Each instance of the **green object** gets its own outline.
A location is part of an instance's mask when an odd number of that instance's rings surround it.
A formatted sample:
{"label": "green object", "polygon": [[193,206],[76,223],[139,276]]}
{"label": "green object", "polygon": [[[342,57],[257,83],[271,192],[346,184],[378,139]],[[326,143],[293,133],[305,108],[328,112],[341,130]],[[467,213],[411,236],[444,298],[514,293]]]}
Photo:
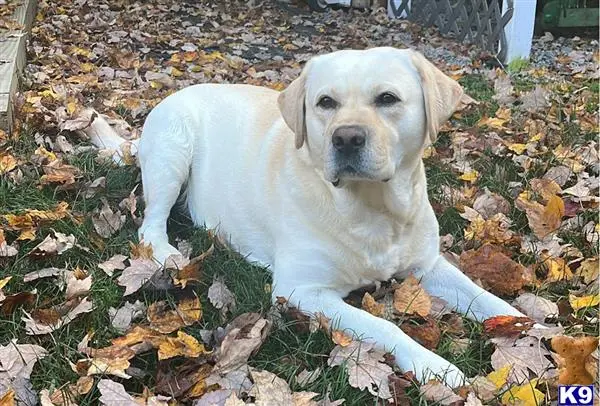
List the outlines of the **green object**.
{"label": "green object", "polygon": [[545,29],[557,28],[588,27],[599,26],[600,10],[598,0],[551,0],[545,2],[539,24]]}

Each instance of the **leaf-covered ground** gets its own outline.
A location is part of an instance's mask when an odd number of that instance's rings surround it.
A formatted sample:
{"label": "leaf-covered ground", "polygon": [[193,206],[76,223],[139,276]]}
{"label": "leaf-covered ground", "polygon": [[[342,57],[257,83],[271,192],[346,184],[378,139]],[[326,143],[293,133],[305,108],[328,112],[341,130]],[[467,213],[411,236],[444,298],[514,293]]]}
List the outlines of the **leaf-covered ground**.
{"label": "leaf-covered ground", "polygon": [[[29,47],[23,90],[19,97],[17,130],[10,136],[0,131],[0,405],[33,404],[41,398],[43,405],[282,404],[377,404],[549,404],[557,398],[557,383],[590,383],[597,377],[598,295],[598,97],[598,43],[589,39],[542,36],[535,41],[531,63],[516,63],[501,70],[488,54],[442,39],[434,31],[401,21],[389,21],[384,12],[338,11],[311,15],[303,4],[271,1],[237,2],[79,0],[72,2],[40,1]],[[323,319],[307,320],[281,301],[271,307],[269,272],[250,266],[203,230],[194,229],[184,211],[175,208],[169,223],[169,236],[193,262],[181,268],[157,272],[147,247],[138,244],[136,233],[143,211],[139,170],[133,164],[117,167],[91,147],[84,133],[104,118],[124,137],[138,137],[147,112],[165,96],[187,85],[204,82],[249,83],[281,89],[297,76],[305,61],[313,55],[344,48],[379,46],[415,47],[462,84],[477,102],[456,114],[426,157],[430,197],[440,221],[443,251],[472,278],[522,309],[531,319],[519,320],[499,318],[476,324],[445,310],[440,300],[428,297],[415,280],[395,281],[349,296],[350,303],[398,323],[405,332],[463,369],[472,381],[454,392],[434,381],[422,386],[391,367],[390,357],[358,342]],[[11,26],[9,11],[17,1],[0,2],[0,30]],[[549,325],[551,330],[531,329],[532,320]]]}

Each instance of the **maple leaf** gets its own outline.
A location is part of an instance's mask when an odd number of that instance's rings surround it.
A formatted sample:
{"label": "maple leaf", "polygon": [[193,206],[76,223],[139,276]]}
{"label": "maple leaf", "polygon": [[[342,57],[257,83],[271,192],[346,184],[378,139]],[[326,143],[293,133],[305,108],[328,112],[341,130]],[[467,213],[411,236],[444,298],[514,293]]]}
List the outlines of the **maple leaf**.
{"label": "maple leaf", "polygon": [[40,177],[40,185],[46,185],[52,183],[59,183],[65,186],[71,185],[75,183],[76,179],[81,177],[82,173],[78,168],[71,165],[65,164],[60,160],[55,160],[42,167],[45,174]]}
{"label": "maple leaf", "polygon": [[384,353],[374,348],[375,343],[369,343],[358,341],[354,341],[345,347],[338,345],[331,351],[327,362],[329,366],[337,366],[345,364],[348,376],[348,380],[350,385],[361,390],[367,389],[370,393],[383,399],[387,399],[391,398],[391,393],[388,384],[388,377],[392,374],[392,370],[390,366],[384,363]]}
{"label": "maple leaf", "polygon": [[171,337],[166,337],[164,341],[159,344],[158,351],[158,359],[161,360],[167,359],[179,356],[183,356],[189,358],[194,358],[207,353],[203,345],[198,342],[195,338],[181,331],[177,331],[177,338]]}
{"label": "maple leaf", "polygon": [[92,217],[92,221],[94,228],[98,234],[104,238],[108,238],[120,230],[126,220],[126,216],[121,214],[119,210],[115,212],[112,211],[107,201],[104,199],[102,208],[96,215]]}
{"label": "maple leaf", "polygon": [[224,315],[235,307],[235,298],[233,294],[227,287],[224,283],[223,279],[218,277],[214,277],[212,285],[208,288],[208,298],[211,303],[216,309],[220,310],[221,314]]}
{"label": "maple leaf", "polygon": [[536,237],[542,239],[559,228],[561,224],[561,220],[565,212],[565,208],[563,200],[554,194],[550,197],[545,205],[529,200],[526,195],[521,194],[516,201],[516,207],[525,211],[529,225]]}
{"label": "maple leaf", "polygon": [[148,306],[147,317],[150,322],[150,327],[164,334],[170,333],[182,327],[189,326],[199,321],[202,315],[202,307],[198,297],[195,297],[182,300],[174,310],[170,310],[168,304],[163,301],[156,302]]}
{"label": "maple leaf", "polygon": [[442,405],[450,405],[456,402],[460,402],[464,400],[464,399],[453,392],[450,388],[439,382],[434,380],[431,380],[425,384],[420,387],[420,392],[427,400],[431,401],[436,402]]}
{"label": "maple leaf", "polygon": [[[24,317],[22,319],[25,323],[26,334],[31,335],[41,335],[50,333],[60,328],[74,320],[75,318],[84,313],[90,313],[93,309],[93,303],[86,297],[82,299],[74,298],[55,308],[49,309],[50,318],[46,319],[37,319],[26,312]],[[38,310],[37,314],[41,314]]]}
{"label": "maple leaf", "polygon": [[134,259],[130,261],[130,266],[124,269],[121,275],[118,277],[117,282],[120,286],[124,286],[126,289],[123,296],[127,296],[139,290],[145,283],[149,281],[152,277],[160,268],[157,263],[150,259]]}
{"label": "maple leaf", "polygon": [[441,330],[434,319],[430,317],[426,317],[425,322],[417,323],[409,320],[404,322],[400,325],[401,330],[403,331],[412,338],[426,348],[432,350],[436,349],[441,339]]}
{"label": "maple leaf", "polygon": [[398,312],[408,314],[417,314],[423,317],[429,315],[432,306],[431,299],[425,291],[419,284],[417,280],[414,276],[410,275],[394,290],[394,307]]}
{"label": "maple leaf", "polygon": [[512,336],[519,335],[520,333],[529,329],[533,326],[534,320],[527,317],[521,317],[501,315],[484,320],[483,325],[486,333],[493,336]]}
{"label": "maple leaf", "polygon": [[529,380],[529,369],[538,377],[549,376],[555,371],[551,363],[548,359],[550,352],[544,348],[539,339],[532,337],[526,337],[519,339],[501,337],[497,337],[490,340],[495,344],[496,348],[491,357],[491,363],[493,368],[497,370],[508,365],[511,366],[511,372],[507,382],[520,384]]}
{"label": "maple leaf", "polygon": [[270,329],[270,324],[267,320],[262,318],[257,314],[248,313],[238,316],[230,325],[230,329],[223,339],[217,353],[217,362],[214,367],[213,374],[217,374],[224,375],[245,365],[250,355],[257,351],[264,341]]}
{"label": "maple leaf", "polygon": [[92,358],[83,359],[78,361],[75,367],[75,371],[85,376],[100,375],[111,375],[127,379],[131,377],[126,371],[130,365],[129,360],[135,356],[136,352],[129,347],[121,346],[113,346],[99,349],[90,349],[89,352]]}
{"label": "maple leaf", "polygon": [[540,296],[528,292],[522,294],[515,299],[514,304],[528,316],[537,321],[543,324],[547,317],[554,316],[558,316],[559,310],[556,304]]}
{"label": "maple leaf", "polygon": [[109,308],[109,316],[111,320],[111,325],[119,332],[123,333],[129,329],[132,321],[145,315],[147,309],[145,304],[138,300],[134,303],[126,302],[123,306],[118,309],[112,308],[114,307]]}
{"label": "maple leaf", "polygon": [[125,262],[127,259],[127,257],[123,255],[117,254],[112,257],[108,260],[98,264],[98,268],[102,269],[109,277],[112,277],[115,270],[124,270],[126,267]]}
{"label": "maple leaf", "polygon": [[365,292],[362,301],[361,305],[364,310],[374,315],[379,317],[383,316],[385,308],[384,304],[377,303],[377,301],[367,292]]}
{"label": "maple leaf", "polygon": [[460,257],[460,269],[473,280],[480,280],[485,288],[495,293],[503,295],[512,294],[516,292],[523,287],[526,281],[525,277],[526,271],[525,267],[506,256],[499,247],[489,244],[485,244],[478,249],[463,252]]}

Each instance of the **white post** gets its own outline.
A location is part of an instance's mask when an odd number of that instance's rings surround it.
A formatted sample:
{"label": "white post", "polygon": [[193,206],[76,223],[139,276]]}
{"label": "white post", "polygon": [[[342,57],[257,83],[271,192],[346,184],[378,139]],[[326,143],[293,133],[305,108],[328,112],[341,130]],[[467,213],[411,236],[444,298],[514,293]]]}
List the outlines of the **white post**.
{"label": "white post", "polygon": [[[388,4],[387,9],[388,13],[388,17],[392,18],[396,18],[396,17],[393,12],[392,5],[392,1],[396,9],[401,6],[402,0],[388,0]],[[407,18],[407,14],[406,10],[403,10],[399,17],[400,18]],[[409,0],[408,3],[408,8],[410,11],[411,7],[411,0]]]}
{"label": "white post", "polygon": [[[536,0],[513,0],[513,15],[511,19],[505,27],[505,35],[507,41],[505,59],[503,62],[507,64],[518,58],[528,59],[530,55],[535,21]],[[503,0],[502,11],[503,15],[508,7],[508,0]]]}

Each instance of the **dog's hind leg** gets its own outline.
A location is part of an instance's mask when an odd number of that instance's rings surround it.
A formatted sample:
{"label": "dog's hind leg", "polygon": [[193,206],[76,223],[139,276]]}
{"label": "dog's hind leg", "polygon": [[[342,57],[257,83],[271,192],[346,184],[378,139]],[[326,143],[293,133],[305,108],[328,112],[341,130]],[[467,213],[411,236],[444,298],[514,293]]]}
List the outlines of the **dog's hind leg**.
{"label": "dog's hind leg", "polygon": [[139,159],[142,175],[144,198],[146,204],[143,223],[138,232],[140,239],[152,245],[153,253],[155,260],[162,265],[170,255],[178,254],[177,249],[168,243],[167,222],[171,209],[178,199],[182,187],[188,178],[193,154],[193,135],[188,131],[185,121],[182,117],[173,117],[175,114],[166,109],[161,110],[159,105],[149,116],[145,123],[139,147]]}

